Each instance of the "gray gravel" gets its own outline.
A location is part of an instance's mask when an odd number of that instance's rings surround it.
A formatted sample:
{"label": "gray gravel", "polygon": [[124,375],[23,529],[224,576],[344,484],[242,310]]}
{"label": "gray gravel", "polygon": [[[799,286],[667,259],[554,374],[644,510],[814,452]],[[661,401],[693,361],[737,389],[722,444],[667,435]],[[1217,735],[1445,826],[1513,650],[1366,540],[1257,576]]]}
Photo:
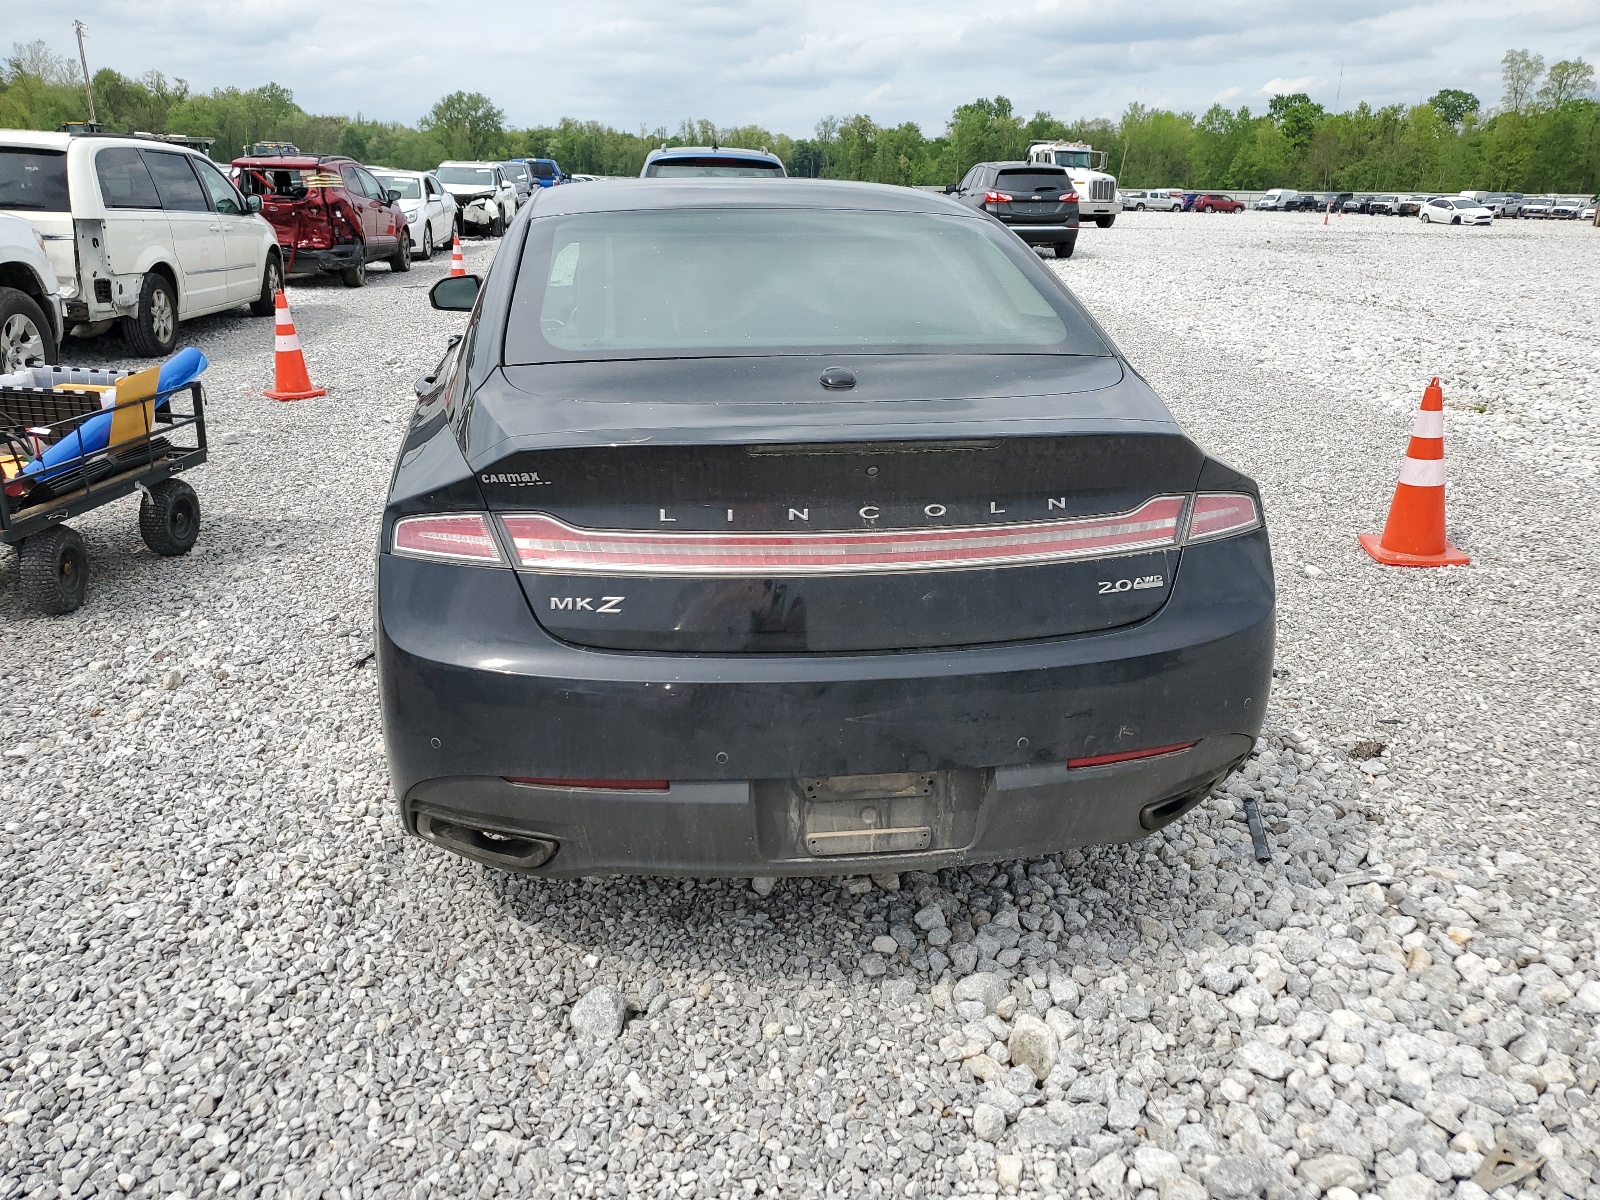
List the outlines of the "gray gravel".
{"label": "gray gravel", "polygon": [[[1283,596],[1278,688],[1257,757],[1197,813],[1142,844],[934,874],[813,881],[528,880],[474,866],[402,837],[386,793],[370,662],[369,570],[378,509],[411,389],[460,320],[428,311],[424,291],[446,260],[356,292],[320,282],[290,293],[321,400],[279,406],[256,396],[271,370],[271,323],[227,316],[185,327],[210,357],[215,463],[196,473],[206,530],[190,558],[158,561],[139,543],[131,504],[81,519],[95,569],[85,610],[49,621],[18,608],[14,558],[0,565],[7,689],[1,712],[0,1196],[926,1196],[1001,1192],[1156,1200],[1326,1194],[1330,1200],[1483,1200],[1472,1179],[1497,1147],[1531,1173],[1495,1196],[1600,1199],[1596,822],[1592,476],[1595,333],[1547,299],[1600,248],[1591,231],[1563,223],[1426,231],[1406,221],[1144,214],[1086,234],[1063,270],[1201,441],[1264,483]],[[1365,560],[1354,534],[1380,527],[1416,397],[1433,372],[1445,375],[1454,538],[1476,561],[1449,573],[1384,570]],[[1257,865],[1239,814],[1244,797],[1259,799],[1276,855]],[[1429,322],[1418,311],[1463,303],[1490,325]],[[115,341],[72,347],[82,361],[115,361]],[[485,265],[493,245],[468,243],[469,268]]]}

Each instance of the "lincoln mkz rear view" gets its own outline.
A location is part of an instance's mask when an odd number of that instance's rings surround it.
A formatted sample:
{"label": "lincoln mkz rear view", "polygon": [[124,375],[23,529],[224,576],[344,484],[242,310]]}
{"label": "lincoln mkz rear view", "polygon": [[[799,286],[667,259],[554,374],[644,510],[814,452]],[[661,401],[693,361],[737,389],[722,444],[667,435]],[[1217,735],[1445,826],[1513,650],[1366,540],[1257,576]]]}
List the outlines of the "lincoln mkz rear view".
{"label": "lincoln mkz rear view", "polygon": [[485,864],[540,873],[851,874],[1042,854],[1073,845],[1134,840],[1184,814],[1246,757],[1262,724],[1273,660],[1274,583],[1256,484],[1200,450],[1046,264],[1000,223],[941,196],[888,187],[800,180],[629,180],[539,191],[486,277],[442,280],[436,305],[472,310],[464,336],[427,381],[395,471],[378,554],[378,656],[389,765],[407,830]]}

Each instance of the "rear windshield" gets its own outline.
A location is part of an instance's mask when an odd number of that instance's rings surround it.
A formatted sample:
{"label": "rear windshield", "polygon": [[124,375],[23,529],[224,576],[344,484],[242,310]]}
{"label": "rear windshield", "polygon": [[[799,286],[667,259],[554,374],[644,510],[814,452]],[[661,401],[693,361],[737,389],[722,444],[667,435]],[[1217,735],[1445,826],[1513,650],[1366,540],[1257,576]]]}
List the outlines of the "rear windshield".
{"label": "rear windshield", "polygon": [[529,181],[530,179],[528,172],[523,164],[510,162],[502,164],[502,167],[508,176],[516,180]]}
{"label": "rear windshield", "polygon": [[68,213],[71,209],[64,152],[14,148],[0,148],[0,209],[10,209]]}
{"label": "rear windshield", "polygon": [[820,350],[965,350],[1106,355],[1108,348],[1034,255],[1010,244],[1002,228],[988,220],[928,214],[781,209],[599,212],[534,221],[523,256],[506,331],[505,360],[512,364],[611,358],[814,353]]}
{"label": "rear windshield", "polygon": [[997,177],[997,185],[1016,190],[1038,192],[1048,190],[1052,191],[1071,190],[1071,181],[1064,171],[1047,172],[1036,169],[1019,169],[1001,170]]}
{"label": "rear windshield", "polygon": [[337,171],[247,165],[236,169],[240,172],[236,181],[241,191],[247,195],[251,194],[293,199],[305,197],[310,187],[344,187],[344,181]]}
{"label": "rear windshield", "polygon": [[700,156],[696,157],[676,157],[658,160],[648,165],[645,170],[646,177],[744,177],[749,178],[778,177],[784,174],[781,164],[744,158],[724,156]]}
{"label": "rear windshield", "polygon": [[495,177],[493,169],[459,166],[441,166],[435,175],[445,184],[466,185],[480,185],[491,188],[495,186]]}
{"label": "rear windshield", "polygon": [[533,162],[526,164],[533,175],[542,178],[554,178],[557,174],[554,164],[547,162]]}
{"label": "rear windshield", "polygon": [[414,178],[379,174],[376,177],[385,189],[398,193],[402,199],[421,199],[421,182]]}

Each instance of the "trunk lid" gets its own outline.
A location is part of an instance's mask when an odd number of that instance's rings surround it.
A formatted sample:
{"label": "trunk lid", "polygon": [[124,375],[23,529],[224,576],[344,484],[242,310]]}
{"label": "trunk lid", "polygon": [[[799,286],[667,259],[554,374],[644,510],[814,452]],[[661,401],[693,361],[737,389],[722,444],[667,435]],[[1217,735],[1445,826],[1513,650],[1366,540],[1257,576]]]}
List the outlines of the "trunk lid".
{"label": "trunk lid", "polygon": [[[711,653],[888,651],[1045,638],[1103,630],[1149,617],[1164,603],[1177,565],[1176,526],[1204,459],[1147,388],[1113,358],[942,355],[721,360],[709,385],[705,360],[651,362],[650,399],[639,399],[640,363],[604,363],[510,368],[480,391],[469,433],[469,455],[480,490],[520,557],[518,574],[534,616],[555,636],[577,644],[616,650]],[[859,382],[845,401],[816,385],[822,368],[849,364]],[[1107,527],[1085,520],[1134,513]],[[731,391],[740,395],[718,404],[706,397]]]}

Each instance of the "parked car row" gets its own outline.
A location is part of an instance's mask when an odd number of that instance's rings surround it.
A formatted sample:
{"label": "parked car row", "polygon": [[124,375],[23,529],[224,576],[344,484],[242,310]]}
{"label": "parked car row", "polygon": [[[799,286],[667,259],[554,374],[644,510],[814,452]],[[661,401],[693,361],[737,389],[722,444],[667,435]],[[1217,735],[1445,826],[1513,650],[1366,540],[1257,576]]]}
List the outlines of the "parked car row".
{"label": "parked car row", "polygon": [[499,236],[536,190],[571,181],[550,159],[443,163],[433,172],[369,167],[347,157],[306,153],[289,142],[255,143],[225,167],[211,160],[208,141],[173,135],[120,135],[74,129],[66,132],[8,131],[0,134],[0,367],[6,371],[55,362],[63,335],[96,336],[118,325],[135,354],[164,357],[176,347],[179,322],[248,304],[259,317],[272,314],[275,294],[289,278],[337,274],[347,286],[362,287],[374,262],[405,273],[416,254],[426,259],[460,233]]}
{"label": "parked car row", "polygon": [[1180,189],[1155,189],[1151,190],[1123,190],[1116,194],[1124,210],[1224,212],[1244,211],[1247,205],[1222,192],[1185,191]]}

